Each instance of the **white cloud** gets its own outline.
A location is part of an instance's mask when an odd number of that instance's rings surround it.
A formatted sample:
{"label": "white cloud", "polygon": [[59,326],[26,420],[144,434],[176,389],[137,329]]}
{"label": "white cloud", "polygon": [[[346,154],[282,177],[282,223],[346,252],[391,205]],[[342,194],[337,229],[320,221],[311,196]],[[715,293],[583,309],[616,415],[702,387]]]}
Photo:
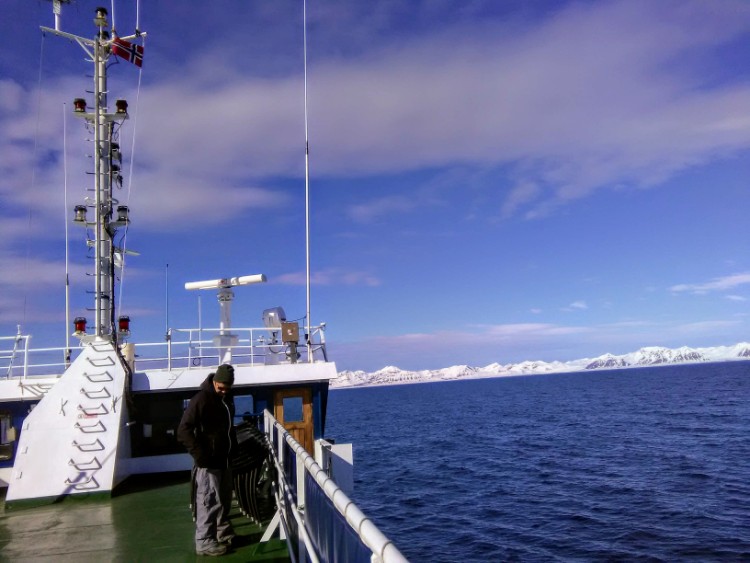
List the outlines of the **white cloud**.
{"label": "white cloud", "polygon": [[717,291],[723,291],[736,288],[736,287],[750,283],[750,273],[746,272],[722,277],[716,278],[708,282],[693,284],[680,284],[669,287],[670,292],[679,293],[686,292],[696,294],[704,294]]}
{"label": "white cloud", "polygon": [[[749,27],[746,4],[727,2],[720,8],[699,3],[612,2],[564,8],[535,23],[466,20],[404,38],[396,35],[364,44],[352,32],[342,36],[356,44],[351,57],[320,57],[310,68],[311,151],[314,174],[329,176],[393,173],[445,166],[512,167],[515,182],[500,207],[505,216],[521,212],[529,218],[547,214],[561,204],[614,184],[645,186],[659,183],[682,169],[750,148],[750,86],[728,82],[702,88],[703,74],[675,64],[689,54],[705,56]],[[233,68],[226,54],[211,48],[180,62],[168,85],[155,74],[143,85],[137,109],[135,92],[122,94],[131,100],[132,119],[125,131],[137,128],[134,202],[147,196],[161,201],[141,213],[146,226],[192,212],[196,221],[215,222],[224,217],[209,202],[214,196],[228,213],[283,204],[259,179],[270,176],[301,177],[304,169],[302,82],[297,68],[293,74],[258,77],[244,71],[244,60]],[[1,189],[5,200],[26,205],[37,119],[31,103],[16,112],[20,98],[36,100],[36,91],[25,92],[11,80],[0,83],[4,97],[0,121],[0,169],[6,176]],[[43,193],[59,193],[61,168],[48,157],[61,158],[61,98],[70,99],[80,90],[79,81],[68,77],[46,84],[40,107],[42,128],[39,136],[37,180]],[[406,212],[418,208],[406,197],[380,199],[351,211],[361,221],[385,213]],[[374,37],[392,14],[383,6],[363,34]],[[352,24],[363,14],[351,7],[336,16]],[[38,198],[50,215],[59,198]],[[84,171],[87,159],[78,154],[74,168]],[[129,141],[122,143],[129,159]]]}
{"label": "white cloud", "polygon": [[350,208],[349,214],[354,220],[366,222],[384,216],[411,211],[418,206],[418,199],[414,197],[402,196],[390,196],[369,201],[365,203],[355,205]]}
{"label": "white cloud", "polygon": [[683,324],[676,327],[675,330],[680,333],[693,334],[697,334],[701,335],[735,327],[743,326],[743,320],[733,320],[729,321],[721,320],[710,320]]}
{"label": "white cloud", "polygon": [[433,369],[459,364],[481,366],[496,362],[504,363],[526,360],[562,361],[602,355],[608,351],[619,354],[630,352],[644,346],[658,345],[672,347],[687,345],[697,346],[729,344],[740,341],[746,332],[744,319],[700,321],[687,323],[638,320],[582,326],[561,325],[550,323],[535,323],[473,326],[463,330],[414,333],[385,337],[370,338],[366,341],[334,344],[333,352],[341,369],[358,369],[375,370],[387,365],[395,365],[407,369]]}
{"label": "white cloud", "polygon": [[[340,285],[353,286],[363,286],[374,287],[381,284],[380,278],[368,272],[360,271],[352,271],[339,268],[329,268],[324,270],[316,270],[311,273],[311,285],[332,286]],[[306,272],[294,272],[280,275],[270,281],[291,285],[306,285]]]}
{"label": "white cloud", "polygon": [[11,80],[4,79],[0,81],[0,111],[4,111],[13,112],[18,111],[23,97],[23,90],[18,84]]}
{"label": "white cloud", "polygon": [[[512,163],[518,167],[519,182],[504,204],[506,215],[526,205],[529,214],[544,214],[562,202],[580,198],[603,186],[621,183],[639,186],[655,185],[680,170],[750,146],[750,126],[745,117],[750,109],[750,88],[742,84],[698,89],[699,78],[669,65],[690,50],[706,50],[727,40],[742,26],[733,14],[709,14],[696,4],[672,20],[653,17],[654,8],[642,3],[612,3],[593,10],[568,9],[544,24],[510,36],[488,26],[469,34],[457,29],[384,49],[361,62],[320,64],[314,79],[313,119],[320,119],[318,165],[327,171],[341,173],[391,172],[460,162],[487,165]],[[718,33],[717,22],[726,19],[727,26]]]}
{"label": "white cloud", "polygon": [[561,310],[567,312],[587,310],[588,306],[585,301],[577,300],[579,301],[575,301],[566,307]]}

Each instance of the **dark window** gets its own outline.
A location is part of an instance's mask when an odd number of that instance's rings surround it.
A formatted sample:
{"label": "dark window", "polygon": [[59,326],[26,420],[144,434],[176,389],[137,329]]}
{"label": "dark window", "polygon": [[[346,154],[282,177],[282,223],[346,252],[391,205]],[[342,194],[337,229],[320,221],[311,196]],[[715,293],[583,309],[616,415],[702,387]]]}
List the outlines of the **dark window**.
{"label": "dark window", "polygon": [[285,423],[292,422],[303,422],[303,401],[302,397],[283,397],[283,413]]}

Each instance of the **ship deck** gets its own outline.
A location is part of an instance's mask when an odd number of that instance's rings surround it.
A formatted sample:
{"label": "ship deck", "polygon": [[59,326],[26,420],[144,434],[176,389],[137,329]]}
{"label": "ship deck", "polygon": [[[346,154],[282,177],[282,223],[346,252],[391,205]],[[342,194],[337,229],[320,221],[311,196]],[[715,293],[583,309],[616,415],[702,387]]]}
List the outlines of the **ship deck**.
{"label": "ship deck", "polygon": [[[0,501],[0,561],[60,561],[64,562],[111,561],[119,562],[144,561],[177,562],[213,559],[194,554],[194,526],[189,505],[189,475],[184,473],[132,477],[120,486],[112,497],[74,496],[52,504],[5,508],[5,490]],[[273,563],[289,561],[286,543],[276,538],[267,543],[258,543],[264,530],[241,515],[234,504],[231,517],[237,536],[231,550],[220,560]]]}

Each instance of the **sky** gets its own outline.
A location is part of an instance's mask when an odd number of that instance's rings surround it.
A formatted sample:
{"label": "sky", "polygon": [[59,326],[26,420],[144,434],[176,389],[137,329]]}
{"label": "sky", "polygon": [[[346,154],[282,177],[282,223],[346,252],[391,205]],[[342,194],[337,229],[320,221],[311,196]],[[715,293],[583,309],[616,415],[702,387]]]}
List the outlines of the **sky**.
{"label": "sky", "polygon": [[[422,369],[535,360],[567,360],[633,351],[644,346],[719,346],[750,340],[750,188],[750,3],[743,0],[579,1],[551,0],[308,0],[307,16],[312,325],[325,322],[329,354],[339,370]],[[130,117],[121,130],[124,184],[114,196],[132,212],[125,246],[141,254],[127,259],[118,297],[120,313],[131,316],[134,342],[163,340],[166,327],[189,328],[219,325],[215,294],[184,290],[184,282],[265,273],[268,283],[236,288],[232,314],[233,327],[258,327],[264,308],[282,306],[290,320],[305,316],[305,144],[302,0],[147,1],[78,1],[64,7],[62,30],[91,38],[95,7],[105,4],[120,36],[146,31],[143,69],[111,59],[109,97],[128,99]],[[77,44],[39,31],[39,25],[54,26],[50,2],[43,0],[4,0],[0,31],[0,336],[31,333],[37,346],[64,345],[66,223],[91,186],[90,134],[72,114],[72,99],[91,96],[92,70]],[[81,228],[68,227],[71,316],[87,316],[93,324],[89,255]]]}

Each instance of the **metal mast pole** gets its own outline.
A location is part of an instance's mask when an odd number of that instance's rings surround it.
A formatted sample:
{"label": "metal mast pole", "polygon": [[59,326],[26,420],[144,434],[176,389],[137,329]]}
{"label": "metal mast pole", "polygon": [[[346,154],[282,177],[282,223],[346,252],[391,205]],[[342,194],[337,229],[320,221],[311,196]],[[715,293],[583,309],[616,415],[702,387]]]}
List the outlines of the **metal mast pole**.
{"label": "metal mast pole", "polygon": [[113,245],[109,228],[112,206],[110,160],[111,129],[112,124],[105,114],[107,110],[107,87],[106,50],[103,44],[106,22],[105,18],[97,18],[98,34],[94,47],[95,69],[94,85],[95,115],[94,134],[95,156],[95,210],[96,218],[95,263],[95,295],[96,321],[95,336],[110,339],[113,335],[112,305],[113,291]]}
{"label": "metal mast pole", "polygon": [[61,4],[70,0],[54,0],[56,29],[41,27],[42,30],[77,42],[91,58],[94,64],[94,113],[87,113],[85,99],[75,99],[75,115],[85,118],[93,126],[94,140],[94,223],[89,223],[86,218],[86,209],[91,204],[76,206],[75,223],[94,227],[94,241],[88,241],[89,246],[93,246],[95,253],[94,277],[95,321],[94,333],[91,338],[85,335],[85,320],[83,329],[76,328],[76,334],[84,341],[101,338],[114,341],[117,333],[114,321],[114,249],[113,239],[117,229],[129,223],[127,206],[118,209],[118,215],[113,222],[112,172],[119,169],[112,167],[114,124],[128,118],[126,101],[118,99],[116,112],[108,112],[107,70],[106,66],[113,40],[108,37],[107,11],[103,8],[97,8],[94,22],[97,28],[97,36],[92,40],[61,31],[59,13]]}
{"label": "metal mast pole", "polygon": [[95,335],[98,337],[103,335],[101,298],[102,292],[102,230],[103,203],[102,192],[102,181],[101,142],[102,136],[101,101],[101,93],[100,84],[102,80],[101,47],[101,33],[102,29],[100,25],[94,48],[94,120],[94,158],[95,202],[94,206],[95,216],[95,290],[94,294],[95,304]]}

